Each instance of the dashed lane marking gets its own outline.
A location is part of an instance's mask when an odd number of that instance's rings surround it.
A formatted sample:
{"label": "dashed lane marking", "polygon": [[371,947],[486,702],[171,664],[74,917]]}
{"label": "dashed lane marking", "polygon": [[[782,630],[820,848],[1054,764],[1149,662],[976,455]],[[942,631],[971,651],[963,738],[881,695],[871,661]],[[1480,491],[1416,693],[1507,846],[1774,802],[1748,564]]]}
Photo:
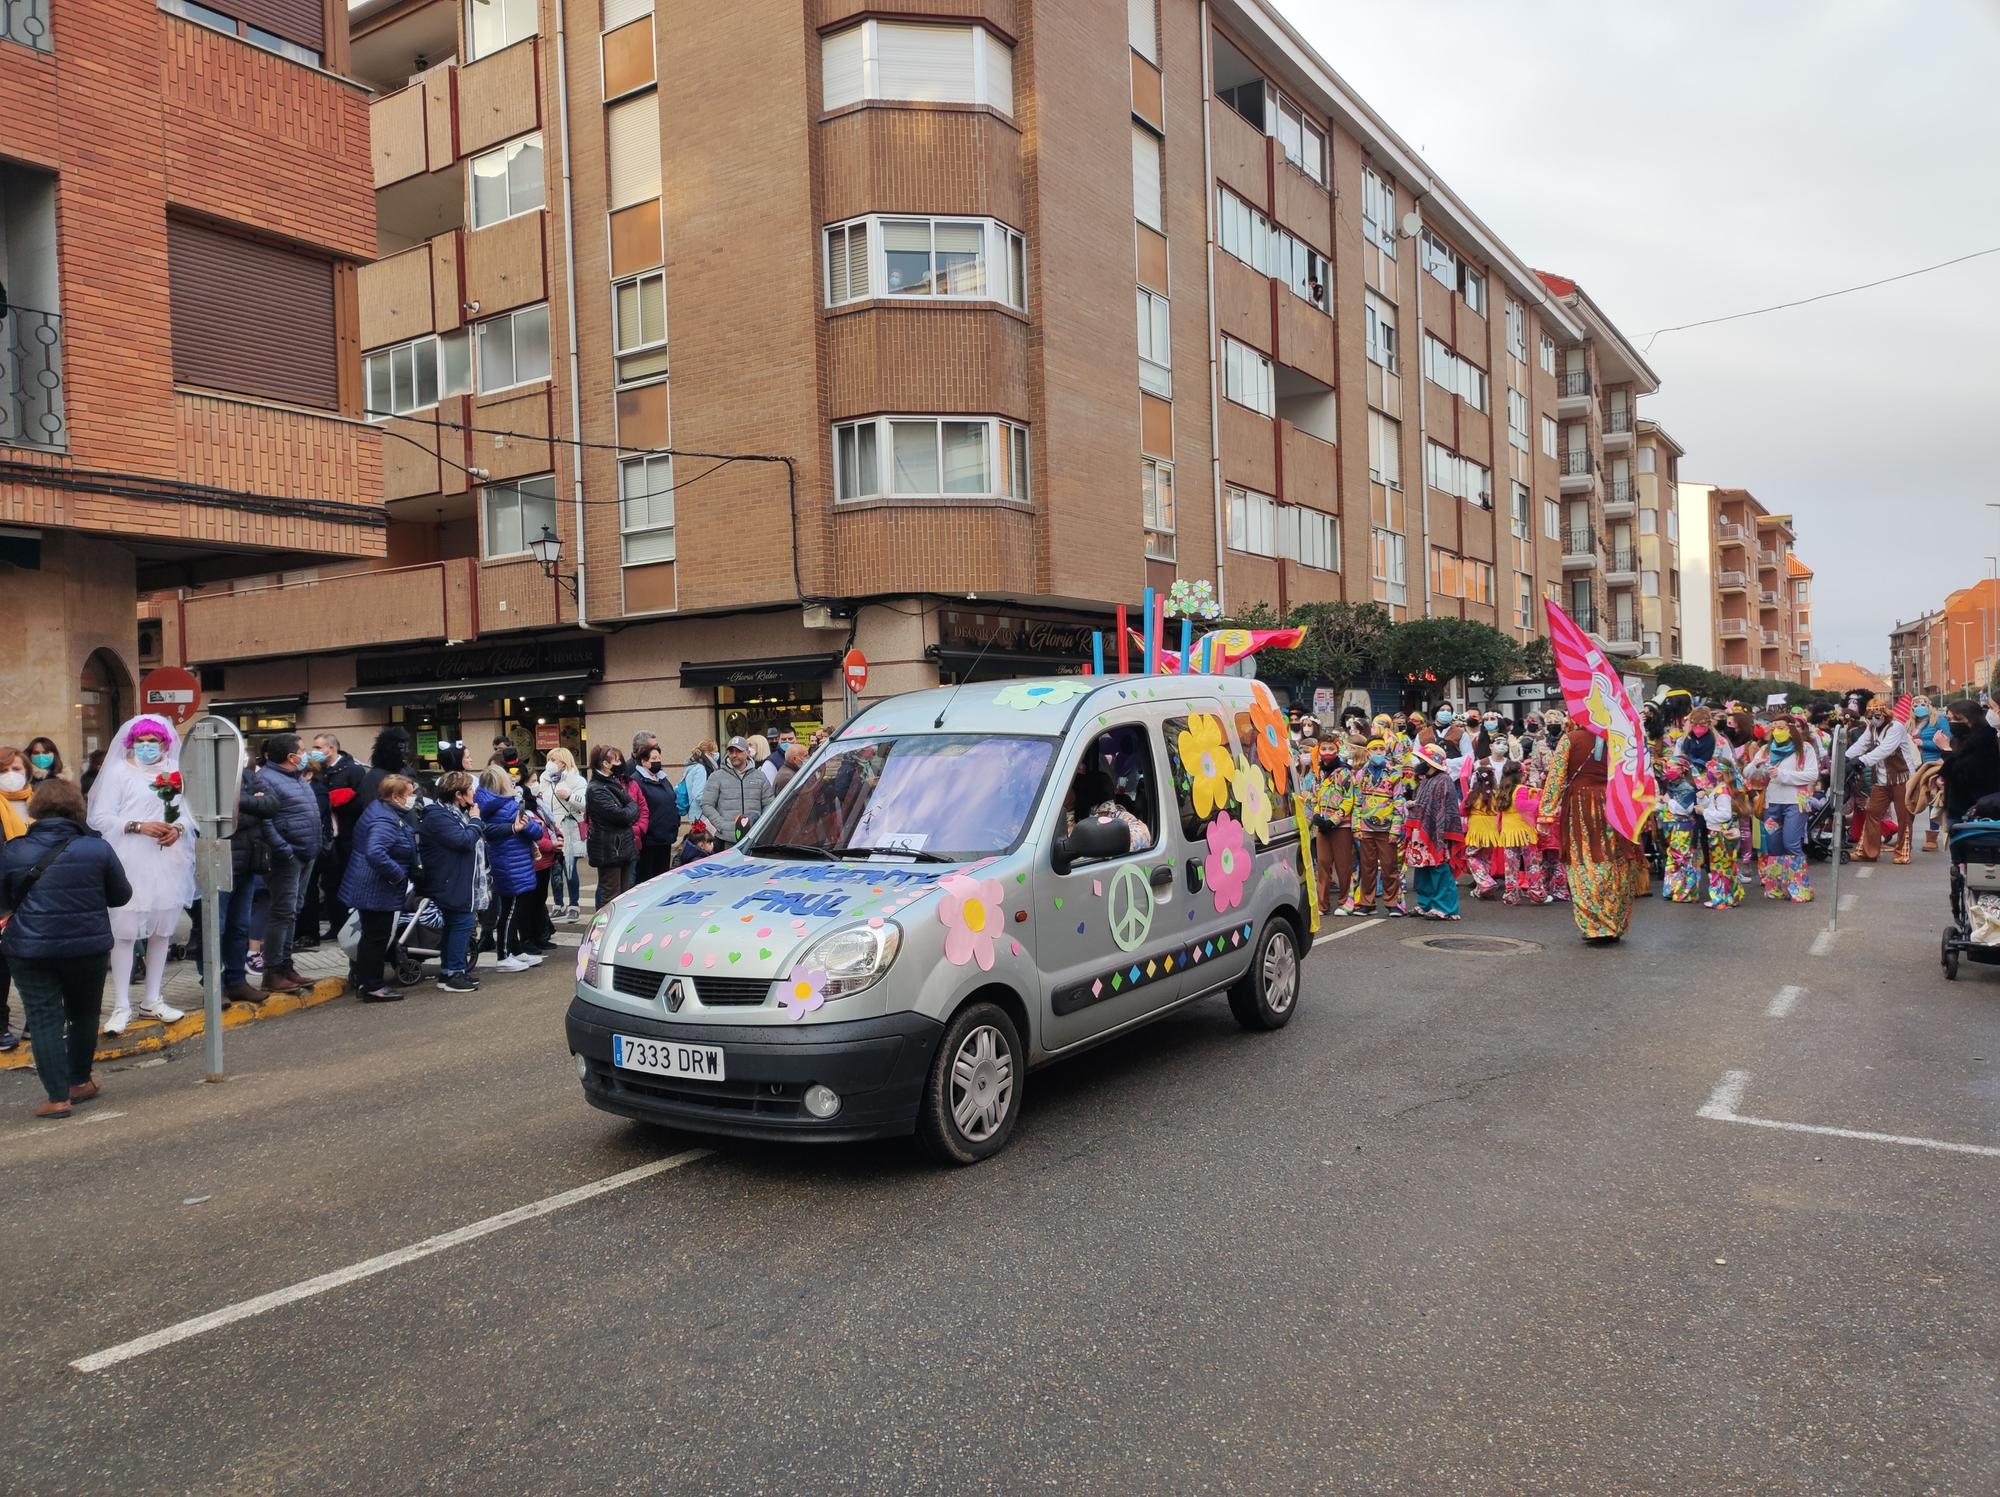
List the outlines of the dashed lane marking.
{"label": "dashed lane marking", "polygon": [[1783,1018],[1788,1016],[1805,990],[1801,986],[1788,984],[1780,988],[1767,1008],[1767,1018]]}
{"label": "dashed lane marking", "polygon": [[1713,1090],[1707,1103],[1698,1109],[1697,1116],[1707,1120],[1852,1140],[1912,1147],[2000,1159],[2000,1147],[1989,1146],[1823,1125],[1799,1123],[1742,1115],[1736,1111],[1750,1077],[1746,1071],[1728,1071]]}
{"label": "dashed lane marking", "polygon": [[1837,931],[1830,927],[1822,929],[1815,937],[1809,949],[1809,954],[1816,957],[1828,955],[1837,937]]}
{"label": "dashed lane marking", "polygon": [[127,1116],[124,1111],[106,1111],[74,1115],[69,1119],[48,1123],[29,1129],[24,1136],[34,1136],[47,1133],[60,1132],[67,1133],[91,1124],[102,1123]]}
{"label": "dashed lane marking", "polygon": [[1325,944],[1360,932],[1375,926],[1386,923],[1386,917],[1378,917],[1359,921],[1345,920],[1340,926],[1330,929],[1323,926],[1320,934],[1315,937],[1313,947],[1315,951]]}
{"label": "dashed lane marking", "polygon": [[1859,898],[1858,893],[1850,892],[1841,895],[1838,902],[1838,908],[1841,913],[1850,913],[1858,904]]}
{"label": "dashed lane marking", "polygon": [[1857,879],[1865,880],[1871,877],[1875,871],[1873,866],[1864,866],[1856,871],[1856,875]]}

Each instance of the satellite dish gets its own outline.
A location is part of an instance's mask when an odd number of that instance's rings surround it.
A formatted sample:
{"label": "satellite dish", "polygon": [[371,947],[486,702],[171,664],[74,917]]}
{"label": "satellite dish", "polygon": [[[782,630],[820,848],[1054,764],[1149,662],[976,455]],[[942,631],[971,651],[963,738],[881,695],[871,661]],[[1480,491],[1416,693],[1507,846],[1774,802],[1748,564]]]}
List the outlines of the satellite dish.
{"label": "satellite dish", "polygon": [[1422,227],[1422,221],[1418,213],[1412,211],[1404,216],[1402,223],[1402,232],[1404,237],[1414,239],[1419,235]]}

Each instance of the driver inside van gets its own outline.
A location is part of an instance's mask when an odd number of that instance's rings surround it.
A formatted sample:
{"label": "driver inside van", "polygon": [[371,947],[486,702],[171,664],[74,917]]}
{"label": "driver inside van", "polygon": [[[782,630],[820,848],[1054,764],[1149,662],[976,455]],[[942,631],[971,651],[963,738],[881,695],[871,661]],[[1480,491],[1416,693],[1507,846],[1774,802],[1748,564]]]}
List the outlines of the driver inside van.
{"label": "driver inside van", "polygon": [[1078,774],[1072,786],[1072,808],[1069,824],[1073,830],[1076,819],[1086,816],[1103,816],[1115,818],[1126,825],[1129,837],[1128,852],[1149,850],[1152,841],[1150,830],[1144,821],[1115,798],[1115,784],[1108,770],[1094,765],[1087,765]]}

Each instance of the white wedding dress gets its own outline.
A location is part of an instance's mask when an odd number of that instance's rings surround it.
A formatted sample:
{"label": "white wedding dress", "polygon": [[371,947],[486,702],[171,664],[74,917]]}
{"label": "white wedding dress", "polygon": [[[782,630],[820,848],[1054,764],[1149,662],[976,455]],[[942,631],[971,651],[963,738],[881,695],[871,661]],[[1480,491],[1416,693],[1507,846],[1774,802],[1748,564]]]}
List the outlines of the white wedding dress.
{"label": "white wedding dress", "polygon": [[[180,915],[196,898],[194,824],[183,806],[180,819],[181,837],[171,848],[142,833],[126,833],[127,822],[166,822],[166,805],[151,786],[157,775],[178,773],[180,738],[162,718],[146,717],[126,722],[115,736],[88,799],[89,823],[115,850],[133,892],[129,903],[109,911],[114,941],[110,971],[115,1003],[105,1030],[121,1034],[131,1021],[130,986],[136,944],[146,943],[146,981],[140,1011],[169,1023],[183,1016],[161,997],[169,946]],[[141,723],[165,727],[169,738],[159,762],[138,766],[129,759],[131,730]]]}

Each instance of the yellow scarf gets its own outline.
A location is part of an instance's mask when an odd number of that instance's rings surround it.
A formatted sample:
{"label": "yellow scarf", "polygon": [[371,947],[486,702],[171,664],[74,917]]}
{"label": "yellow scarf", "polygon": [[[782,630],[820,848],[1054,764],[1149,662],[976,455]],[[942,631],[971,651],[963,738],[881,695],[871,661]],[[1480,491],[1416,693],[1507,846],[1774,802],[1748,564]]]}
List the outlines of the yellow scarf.
{"label": "yellow scarf", "polygon": [[32,794],[31,788],[15,792],[0,790],[0,844],[26,834],[29,824],[24,809]]}

